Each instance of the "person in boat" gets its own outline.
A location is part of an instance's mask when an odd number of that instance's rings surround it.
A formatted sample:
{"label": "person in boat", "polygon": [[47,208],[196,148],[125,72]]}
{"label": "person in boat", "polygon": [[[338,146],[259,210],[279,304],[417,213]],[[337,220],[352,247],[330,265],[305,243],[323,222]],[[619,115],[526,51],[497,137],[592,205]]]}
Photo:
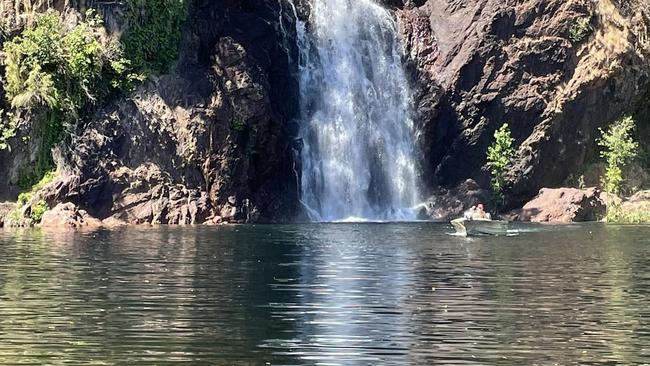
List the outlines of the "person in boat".
{"label": "person in boat", "polygon": [[475,211],[473,212],[472,219],[477,220],[491,220],[491,215],[484,210],[484,207],[482,203],[479,203],[477,206]]}

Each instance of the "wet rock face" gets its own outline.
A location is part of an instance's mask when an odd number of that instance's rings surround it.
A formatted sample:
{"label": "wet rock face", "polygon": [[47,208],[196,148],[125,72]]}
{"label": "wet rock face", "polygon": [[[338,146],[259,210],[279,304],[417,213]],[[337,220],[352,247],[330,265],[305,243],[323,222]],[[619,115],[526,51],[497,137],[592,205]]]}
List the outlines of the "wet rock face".
{"label": "wet rock face", "polygon": [[605,216],[606,210],[605,202],[600,197],[601,193],[598,189],[594,188],[583,190],[568,188],[562,188],[560,189],[542,189],[536,198],[529,202],[520,210],[514,212],[510,215],[510,219],[517,221],[525,221],[541,223],[564,223],[594,221],[601,219]]}
{"label": "wet rock face", "polygon": [[[495,130],[505,123],[510,125],[518,147],[515,168],[509,173],[513,188],[507,193],[511,205],[522,204],[542,187],[559,185],[588,158],[594,155],[597,129],[629,111],[647,85],[649,67],[648,56],[648,3],[641,1],[626,1],[624,5],[607,0],[595,2],[578,0],[539,0],[523,2],[509,2],[493,0],[431,0],[419,8],[397,11],[416,94],[418,120],[422,134],[421,143],[425,175],[429,186],[453,186],[471,177],[486,188],[489,178],[484,168],[486,151]],[[570,39],[570,30],[578,20],[590,19],[591,33],[578,43]]]}
{"label": "wet rock face", "polygon": [[116,102],[98,113],[60,157],[61,176],[38,195],[52,207],[59,202],[70,202],[97,219],[136,224],[195,224],[227,222],[287,221],[295,215],[298,193],[293,141],[297,130],[292,122],[297,110],[297,85],[290,60],[296,55],[293,16],[285,2],[251,0],[247,1],[195,1],[191,9],[178,66],[171,74],[155,78],[130,97]]}
{"label": "wet rock face", "polygon": [[[201,164],[202,174],[207,184],[207,192],[219,211],[217,216],[225,217],[226,210],[231,214],[236,211],[235,220],[256,221],[287,221],[296,214],[299,193],[294,139],[298,132],[297,124],[294,120],[298,112],[297,51],[294,11],[287,1],[246,0],[224,2],[196,1],[193,9],[192,38],[197,39],[196,52],[186,53],[197,58],[198,63],[210,66],[210,79],[214,81],[210,109],[216,122],[209,131],[209,155]],[[182,62],[192,61],[186,56]]]}

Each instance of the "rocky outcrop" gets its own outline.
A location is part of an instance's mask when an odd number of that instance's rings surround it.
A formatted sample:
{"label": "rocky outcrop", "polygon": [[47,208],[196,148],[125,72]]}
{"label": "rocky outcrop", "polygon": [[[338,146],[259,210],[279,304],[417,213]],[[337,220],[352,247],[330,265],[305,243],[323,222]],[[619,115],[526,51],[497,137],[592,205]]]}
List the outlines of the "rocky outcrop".
{"label": "rocky outcrop", "polygon": [[542,189],[536,198],[525,204],[523,208],[514,212],[510,215],[510,219],[517,221],[527,221],[539,223],[565,223],[594,221],[602,219],[605,215],[606,211],[606,206],[598,189],[594,188],[583,190],[568,188],[561,188],[559,189]]}
{"label": "rocky outcrop", "polygon": [[194,1],[184,33],[180,61],[172,74],[154,78],[128,98],[118,100],[102,109],[80,130],[71,143],[55,152],[60,176],[32,199],[43,200],[51,207],[61,202],[70,203],[97,219],[134,224],[196,224],[226,222],[261,222],[288,221],[296,215],[298,195],[294,141],[298,129],[293,119],[297,110],[297,87],[292,60],[296,58],[294,15],[287,1],[247,1],[230,2]]}
{"label": "rocky outcrop", "polygon": [[73,203],[60,203],[51,210],[46,211],[42,218],[40,226],[45,229],[94,229],[99,228],[102,224],[100,220],[90,217],[85,210],[79,210]]}
{"label": "rocky outcrop", "polygon": [[[507,194],[511,206],[522,204],[542,187],[557,186],[594,154],[597,129],[630,110],[647,86],[650,63],[647,58],[648,48],[649,4],[644,1],[626,1],[624,5],[610,0],[587,1],[579,0],[537,0],[513,3],[496,0],[431,0],[421,7],[397,11],[403,35],[405,51],[410,62],[416,92],[418,119],[422,133],[423,165],[429,186],[452,186],[470,177],[487,187],[488,177],[484,167],[486,149],[491,142],[494,131],[506,121],[511,126],[518,148],[515,166],[510,175],[511,188]],[[571,39],[571,32],[583,18],[590,22],[583,39]]]}

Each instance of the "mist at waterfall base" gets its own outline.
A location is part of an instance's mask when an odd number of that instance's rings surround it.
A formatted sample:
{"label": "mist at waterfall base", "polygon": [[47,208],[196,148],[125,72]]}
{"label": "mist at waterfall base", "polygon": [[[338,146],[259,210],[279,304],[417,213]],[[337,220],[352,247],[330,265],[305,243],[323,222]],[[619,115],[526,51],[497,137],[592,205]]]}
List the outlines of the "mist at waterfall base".
{"label": "mist at waterfall base", "polygon": [[312,221],[406,221],[415,219],[418,205],[421,200],[415,146],[415,130],[410,111],[412,99],[403,65],[397,26],[390,12],[370,0],[313,0],[309,22],[296,22],[300,55],[300,94],[302,126],[301,138],[303,142],[302,157],[301,201]]}

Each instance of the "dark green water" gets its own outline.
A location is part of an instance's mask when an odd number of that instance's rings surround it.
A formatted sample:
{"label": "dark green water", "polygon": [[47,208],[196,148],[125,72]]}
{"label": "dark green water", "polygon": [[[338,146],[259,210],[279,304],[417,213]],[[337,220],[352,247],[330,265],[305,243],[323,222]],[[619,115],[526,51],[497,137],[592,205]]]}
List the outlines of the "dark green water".
{"label": "dark green water", "polygon": [[145,365],[173,363],[224,365],[407,365],[465,364],[470,365],[629,365],[650,362],[650,227],[623,227],[595,225],[560,227],[532,227],[517,237],[468,239],[449,236],[447,226],[432,224],[336,224],[289,226],[251,226],[212,228],[154,228],[88,233],[44,233],[33,231],[0,233],[0,364],[114,364]]}

